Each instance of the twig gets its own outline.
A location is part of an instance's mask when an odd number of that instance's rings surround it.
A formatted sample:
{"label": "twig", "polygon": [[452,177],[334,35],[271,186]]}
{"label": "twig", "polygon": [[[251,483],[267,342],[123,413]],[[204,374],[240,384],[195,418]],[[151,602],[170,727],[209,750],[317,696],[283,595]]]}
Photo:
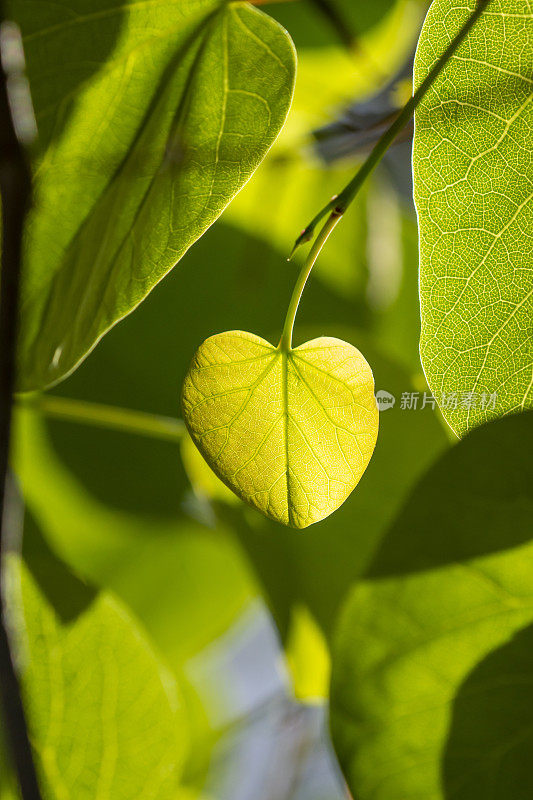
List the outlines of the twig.
{"label": "twig", "polygon": [[17,125],[14,87],[20,77],[16,65],[10,65],[12,42],[8,36],[8,30],[15,30],[5,20],[3,8],[0,8],[0,54],[2,61],[0,68],[0,187],[2,206],[2,245],[0,299],[0,691],[8,744],[19,783],[23,800],[41,800],[36,771],[27,727],[18,678],[10,645],[5,603],[4,574],[4,558],[9,531],[8,527],[13,517],[14,492],[7,492],[12,402],[15,380],[15,369],[18,309],[24,219],[29,206],[31,194],[31,177],[24,150],[17,132]]}
{"label": "twig", "polygon": [[168,441],[179,442],[185,433],[185,425],[181,419],[173,417],[159,415],[127,408],[62,397],[54,395],[43,394],[41,395],[24,395],[17,399],[17,403],[20,407],[33,409],[50,418],[106,429],[116,430]]}

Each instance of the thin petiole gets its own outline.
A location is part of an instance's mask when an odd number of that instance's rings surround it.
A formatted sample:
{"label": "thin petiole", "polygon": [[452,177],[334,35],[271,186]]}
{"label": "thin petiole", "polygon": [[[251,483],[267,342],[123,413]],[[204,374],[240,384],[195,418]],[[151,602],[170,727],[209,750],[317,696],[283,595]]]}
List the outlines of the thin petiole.
{"label": "thin petiole", "polygon": [[284,351],[290,351],[292,344],[292,336],[294,323],[300,300],[308,278],[314,264],[327,239],[340,219],[342,215],[332,212],[317,237],[300,272],[291,297],[286,317],[280,342],[278,348]]}
{"label": "thin petiole", "polygon": [[102,428],[116,430],[176,442],[180,441],[185,431],[185,425],[181,419],[107,405],[44,394],[43,395],[23,396],[17,398],[17,403],[20,407],[34,409],[48,417],[65,421],[69,421]]}

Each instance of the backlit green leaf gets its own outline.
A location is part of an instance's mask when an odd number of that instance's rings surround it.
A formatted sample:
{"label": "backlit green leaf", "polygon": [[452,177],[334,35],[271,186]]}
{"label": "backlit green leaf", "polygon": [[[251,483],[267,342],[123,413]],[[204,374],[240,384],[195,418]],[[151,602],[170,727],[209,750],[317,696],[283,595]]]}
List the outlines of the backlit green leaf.
{"label": "backlit green leaf", "polygon": [[522,631],[533,622],[533,546],[531,542],[533,511],[533,412],[528,412],[492,422],[475,430],[442,457],[423,478],[383,542],[364,580],[355,587],[341,617],[333,654],[331,717],[335,748],[354,797],[363,800],[487,800],[525,800],[533,790],[529,758],[524,755],[531,747],[531,652],[531,630]]}
{"label": "backlit green leaf", "polygon": [[20,389],[29,390],[52,384],[70,372],[110,327],[136,307],[216,218],[251,175],[282,126],[291,101],[295,63],[292,42],[276,22],[246,3],[215,0],[158,0],[146,4],[84,0],[57,5],[13,0],[10,11],[21,24],[37,121],[41,136],[36,161],[36,196],[28,227],[20,352]]}
{"label": "backlit green leaf", "polygon": [[[532,234],[533,226],[531,140],[533,125],[533,12],[529,0],[493,0],[417,110],[414,155],[415,194],[420,226],[422,326],[421,354],[428,381],[450,425],[459,435],[487,419],[531,406],[533,398],[533,291]],[[420,38],[415,67],[415,83],[419,83],[474,7],[474,1],[435,0]],[[472,394],[473,402],[461,403],[464,394]]]}
{"label": "backlit green leaf", "polygon": [[[38,758],[45,800],[64,800],[71,797],[88,800],[98,797],[131,800],[143,797],[152,800],[174,800],[178,789],[184,751],[183,715],[179,710],[175,686],[162,671],[153,653],[125,609],[111,596],[104,594],[88,596],[84,607],[62,617],[56,611],[32,574],[23,566],[20,571],[14,561],[10,566],[12,614],[17,593],[16,584],[21,580],[25,634],[20,643],[24,695],[32,739]],[[64,607],[72,612],[73,602]]]}
{"label": "backlit green leaf", "polygon": [[373,452],[378,432],[378,415],[371,369],[359,351],[348,343],[329,337],[315,339],[287,352],[273,346],[258,336],[240,330],[216,335],[206,340],[196,353],[183,385],[182,404],[184,418],[193,439],[212,468],[237,495],[276,521],[300,529],[326,517],[342,504],[361,478]]}

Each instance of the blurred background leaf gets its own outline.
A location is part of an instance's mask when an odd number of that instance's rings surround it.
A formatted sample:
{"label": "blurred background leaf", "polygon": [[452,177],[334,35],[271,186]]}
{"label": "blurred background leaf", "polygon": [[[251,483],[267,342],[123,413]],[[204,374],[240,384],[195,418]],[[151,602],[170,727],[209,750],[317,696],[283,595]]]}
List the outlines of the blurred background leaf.
{"label": "blurred background leaf", "polygon": [[[521,790],[530,785],[528,760],[521,757],[530,726],[524,727],[522,712],[516,715],[517,694],[525,690],[525,703],[530,704],[527,687],[507,691],[524,662],[523,647],[529,636],[517,633],[533,620],[531,519],[533,514],[533,473],[530,455],[533,442],[532,412],[528,412],[481,426],[443,455],[421,480],[381,544],[363,580],[352,591],[343,610],[335,638],[331,695],[331,720],[334,744],[352,793],[362,799],[384,800],[420,796],[430,799],[486,797],[487,790],[496,798],[525,797]],[[515,796],[510,787],[521,786]]]}
{"label": "blurred background leaf", "polygon": [[[363,0],[327,0],[327,5],[336,9],[342,17],[348,38],[353,40],[352,48],[346,47],[346,36],[340,36],[338,29],[324,11],[324,3],[317,0],[298,0],[297,2],[267,3],[263,7],[286,27],[294,41],[298,52],[298,72],[292,110],[284,129],[282,141],[297,140],[302,137],[308,137],[314,128],[329,122],[338,111],[358,98],[368,97],[389,81],[392,76],[409,55],[414,47],[428,3],[424,0],[378,0],[374,3]],[[299,228],[307,223],[305,218]]]}
{"label": "blurred background leaf", "polygon": [[[79,592],[72,591],[75,580],[69,573],[63,583],[65,568],[45,547],[29,554],[30,565],[36,555],[38,579],[13,554],[8,568],[10,613],[12,623],[23,613],[25,635],[18,641],[24,694],[33,745],[38,756],[44,797],[54,800],[73,795],[89,799],[105,792],[118,799],[142,795],[159,800],[176,797],[187,740],[184,715],[180,708],[176,685],[158,664],[149,646],[122,605],[109,595],[87,592],[83,586]],[[59,615],[40,588],[42,580],[45,585],[60,586],[63,594]],[[76,605],[80,592],[83,597],[82,605]],[[51,585],[48,580],[52,571],[55,576]]]}

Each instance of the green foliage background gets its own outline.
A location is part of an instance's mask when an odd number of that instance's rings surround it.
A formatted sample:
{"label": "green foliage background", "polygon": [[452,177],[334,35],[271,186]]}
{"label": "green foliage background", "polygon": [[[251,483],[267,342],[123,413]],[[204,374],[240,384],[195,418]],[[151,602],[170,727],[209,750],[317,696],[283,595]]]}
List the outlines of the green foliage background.
{"label": "green foliage background", "polygon": [[[420,237],[420,302],[418,291],[419,243],[415,210],[398,187],[394,164],[408,157],[400,145],[367,183],[324,250],[303,296],[295,331],[296,345],[319,336],[337,336],[359,348],[372,368],[376,388],[395,395],[395,406],[381,414],[377,448],[356,490],[332,516],[302,532],[291,531],[243,504],[213,475],[186,434],[176,443],[40,415],[37,394],[16,406],[12,464],[25,505],[23,550],[8,555],[9,603],[32,738],[46,800],[113,800],[271,797],[274,772],[287,775],[286,797],[335,800],[348,796],[368,800],[530,797],[532,568],[531,379],[530,247],[531,9],[527,0],[495,0],[417,112],[413,167]],[[366,102],[387,87],[378,112],[386,116],[403,102],[406,82],[398,75],[417,42],[427,5],[420,0],[338,1],[335,19],[305,0],[261,5],[213,0],[110,3],[79,0],[58,4],[12,0],[8,7],[22,29],[39,136],[34,152],[36,202],[28,225],[20,352],[20,389],[52,389],[54,396],[178,417],[180,389],[194,352],[206,338],[221,331],[246,330],[277,343],[289,297],[305,255],[285,261],[295,236],[329,197],[341,189],[365,155],[355,139],[351,156],[327,164],[319,157],[311,132],[338,119],[349,104]],[[435,0],[423,28],[414,65],[418,83],[474,4]],[[498,392],[493,414],[439,406],[441,392]],[[0,747],[0,799],[18,797],[4,747]],[[257,658],[244,682],[240,658],[249,635]],[[291,718],[316,720],[270,729],[273,706]],[[249,754],[259,724],[263,777]],[[323,785],[310,767],[321,756],[332,779]],[[400,400],[414,393],[420,398],[416,410]]]}

